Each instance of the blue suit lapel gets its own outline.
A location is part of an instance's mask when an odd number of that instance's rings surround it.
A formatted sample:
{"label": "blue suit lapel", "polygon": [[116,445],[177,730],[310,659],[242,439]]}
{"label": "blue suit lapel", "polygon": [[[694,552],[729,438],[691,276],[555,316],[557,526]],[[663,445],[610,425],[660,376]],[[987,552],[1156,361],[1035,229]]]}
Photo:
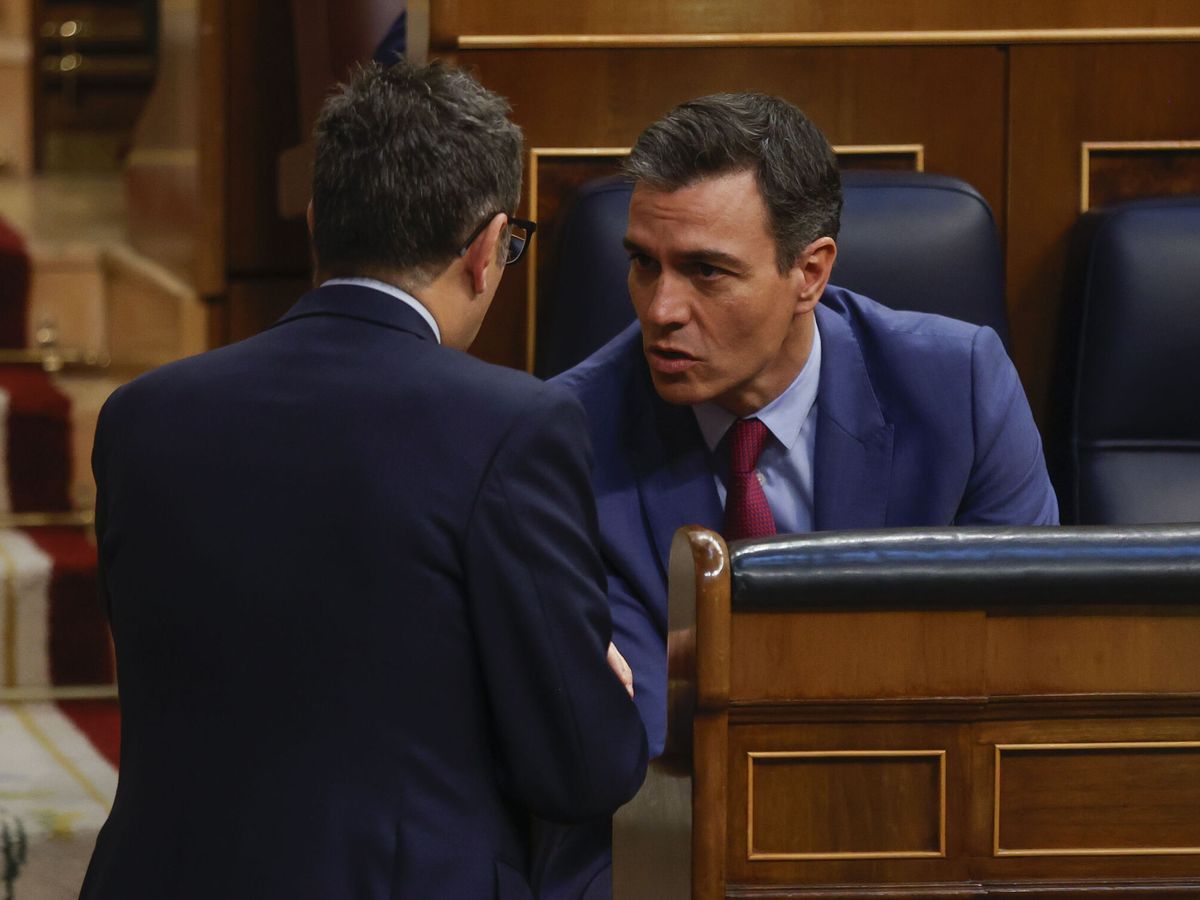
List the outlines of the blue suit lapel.
{"label": "blue suit lapel", "polygon": [[716,530],[720,530],[723,514],[708,457],[708,452],[690,407],[669,405],[658,398],[646,372],[642,414],[636,417],[630,446],[637,448],[634,462],[642,508],[653,540],[662,576],[665,581],[673,535],[678,528],[685,525],[698,524]]}
{"label": "blue suit lapel", "polygon": [[821,530],[881,527],[886,524],[887,504],[890,483],[893,443],[893,425],[885,421],[872,387],[861,348],[848,323],[834,311],[820,303],[815,310],[822,343],[822,353],[814,466],[814,529]]}

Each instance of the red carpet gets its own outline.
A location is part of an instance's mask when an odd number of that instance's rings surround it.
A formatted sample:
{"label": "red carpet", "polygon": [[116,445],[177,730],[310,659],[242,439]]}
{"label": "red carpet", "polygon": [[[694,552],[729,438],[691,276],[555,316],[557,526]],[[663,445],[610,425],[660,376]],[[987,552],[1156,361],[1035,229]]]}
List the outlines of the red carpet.
{"label": "red carpet", "polygon": [[53,561],[49,592],[49,652],[51,681],[57,685],[112,684],[116,678],[107,622],[99,600],[96,581],[96,548],[82,528],[56,527],[29,529],[26,533]]}
{"label": "red carpet", "polygon": [[71,473],[70,438],[70,404],[68,398],[57,389],[45,372],[32,366],[0,365],[0,389],[7,398],[7,416],[5,446],[7,465],[7,486],[13,512],[56,512],[71,509],[68,496]]}
{"label": "red carpet", "polygon": [[26,302],[30,279],[30,262],[22,237],[0,218],[0,347],[11,348],[25,347],[26,337]]}
{"label": "red carpet", "polygon": [[64,700],[58,702],[58,707],[88,739],[101,755],[116,767],[119,761],[120,729],[119,702],[115,699],[107,700],[89,700]]}

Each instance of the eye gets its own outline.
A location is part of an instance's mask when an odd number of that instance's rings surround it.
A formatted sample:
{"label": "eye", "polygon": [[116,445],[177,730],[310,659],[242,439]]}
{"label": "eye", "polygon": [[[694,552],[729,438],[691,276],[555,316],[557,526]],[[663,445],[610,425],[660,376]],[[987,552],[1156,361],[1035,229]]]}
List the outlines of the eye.
{"label": "eye", "polygon": [[697,261],[692,266],[692,273],[702,281],[712,281],[730,274],[729,271],[708,263]]}
{"label": "eye", "polygon": [[641,271],[650,271],[654,269],[656,265],[655,261],[647,255],[642,253],[631,252],[629,256],[631,267]]}

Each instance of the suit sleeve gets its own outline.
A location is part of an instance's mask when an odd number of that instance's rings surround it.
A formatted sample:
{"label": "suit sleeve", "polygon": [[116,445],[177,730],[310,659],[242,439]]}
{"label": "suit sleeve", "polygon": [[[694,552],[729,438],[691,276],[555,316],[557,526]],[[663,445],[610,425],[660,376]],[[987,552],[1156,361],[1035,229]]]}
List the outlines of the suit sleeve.
{"label": "suit sleeve", "polygon": [[1049,525],[1059,524],[1057,500],[1048,476],[1040,437],[1017,373],[995,332],[989,328],[981,328],[972,343],[972,402],[975,456],[967,488],[955,521],[959,525],[974,524]]}
{"label": "suit sleeve", "polygon": [[585,418],[579,404],[558,389],[546,387],[506,435],[483,479],[467,531],[465,553],[468,601],[494,721],[502,780],[513,797],[540,817],[556,821],[576,821],[612,812],[639,789],[646,769],[646,737],[635,706],[605,661],[612,628],[606,597],[604,569],[598,553],[596,515],[589,477],[590,457]]}

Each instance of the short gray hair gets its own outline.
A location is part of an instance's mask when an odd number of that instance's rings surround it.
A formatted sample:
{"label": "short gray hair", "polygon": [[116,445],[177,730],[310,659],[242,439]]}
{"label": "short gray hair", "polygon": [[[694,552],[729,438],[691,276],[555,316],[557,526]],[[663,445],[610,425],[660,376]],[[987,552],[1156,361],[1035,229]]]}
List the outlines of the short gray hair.
{"label": "short gray hair", "polygon": [[417,287],[433,279],[453,260],[464,240],[490,212],[515,213],[521,186],[522,136],[520,128],[508,120],[509,104],[464,72],[436,62],[420,68],[402,60],[387,69],[373,63],[357,70],[324,104],[315,127],[316,149],[313,190],[314,225],[313,244],[319,267],[328,274],[347,275],[382,267],[402,272]]}
{"label": "short gray hair", "polygon": [[627,176],[656,190],[673,191],[705,179],[743,171],[754,171],[776,244],[776,260],[780,273],[788,272],[804,247],[821,236],[837,237],[842,206],[841,181],[835,154],[822,132],[796,107],[780,98],[750,92],[712,95],[685,102],[646,129],[638,139],[623,168]]}

